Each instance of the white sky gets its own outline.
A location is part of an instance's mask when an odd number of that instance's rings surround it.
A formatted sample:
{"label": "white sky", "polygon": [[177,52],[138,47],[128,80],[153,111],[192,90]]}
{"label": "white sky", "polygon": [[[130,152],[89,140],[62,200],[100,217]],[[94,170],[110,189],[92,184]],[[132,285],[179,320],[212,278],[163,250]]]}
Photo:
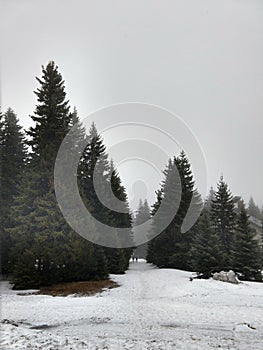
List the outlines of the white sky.
{"label": "white sky", "polygon": [[[86,117],[93,111],[111,104],[132,101],[142,102],[161,106],[177,114],[185,121],[199,141],[205,153],[208,171],[208,184],[215,186],[222,172],[234,194],[243,195],[246,201],[251,194],[259,205],[263,205],[263,165],[262,161],[263,89],[263,0],[125,0],[97,1],[79,0],[41,0],[0,0],[1,52],[1,103],[4,110],[10,105],[17,113],[23,126],[28,127],[31,122],[29,115],[33,113],[36,101],[33,91],[38,86],[35,77],[41,74],[40,66],[55,59],[66,82],[67,93],[71,104],[76,106],[81,117]],[[123,173],[124,184],[132,184],[133,174],[126,169]]]}

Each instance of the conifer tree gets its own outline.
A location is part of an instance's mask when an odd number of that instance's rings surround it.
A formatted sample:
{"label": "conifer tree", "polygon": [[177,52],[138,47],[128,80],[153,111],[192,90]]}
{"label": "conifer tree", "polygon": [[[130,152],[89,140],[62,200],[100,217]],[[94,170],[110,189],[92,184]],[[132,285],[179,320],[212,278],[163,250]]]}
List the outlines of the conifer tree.
{"label": "conifer tree", "polygon": [[262,279],[261,271],[262,267],[261,254],[260,246],[259,242],[255,238],[255,233],[251,228],[249,224],[249,216],[245,207],[244,203],[242,203],[240,208],[240,212],[237,219],[237,225],[235,230],[231,253],[231,263],[232,267],[236,272],[240,274],[240,278],[246,280],[254,280],[261,281]]}
{"label": "conifer tree", "polygon": [[[36,123],[28,131],[29,140],[28,143],[31,148],[30,159],[21,183],[14,208],[13,215],[15,222],[10,231],[16,242],[13,252],[13,257],[16,262],[15,273],[16,284],[15,287],[19,287],[19,278],[25,287],[23,279],[23,275],[31,275],[32,267],[39,264],[39,269],[37,266],[34,275],[38,275],[38,283],[42,284],[52,280],[51,276],[53,275],[56,257],[51,254],[56,251],[58,247],[54,248],[54,244],[59,244],[62,252],[64,247],[59,238],[62,233],[66,235],[64,231],[65,223],[60,212],[55,198],[53,172],[57,152],[62,141],[70,127],[71,116],[65,90],[64,82],[54,62],[50,62],[46,67],[42,67],[42,78],[37,78],[40,86],[35,92],[38,101],[32,120]],[[50,226],[56,222],[62,224],[59,228],[55,226]],[[41,249],[41,257],[38,255]],[[63,241],[67,240],[64,236]],[[33,283],[28,281],[29,285]]]}
{"label": "conifer tree", "polygon": [[[143,202],[140,200],[134,223],[135,226],[143,224],[145,222],[151,218],[149,205],[148,204],[147,200],[146,200]],[[145,243],[140,245],[135,249],[134,254],[136,256],[139,258],[143,258],[144,259],[146,258],[147,250],[147,243]]]}
{"label": "conifer tree", "polygon": [[132,234],[132,220],[128,204],[128,199],[125,188],[122,184],[121,179],[114,165],[113,160],[110,163],[110,180],[112,192],[115,197],[119,200],[118,205],[118,209],[112,210],[110,215],[111,219],[111,224],[117,227],[121,228],[121,227],[130,229],[129,237],[124,236],[119,233],[117,239],[121,242],[128,241],[124,242],[130,246],[130,248],[116,248],[112,255],[120,256],[116,267],[112,263],[110,270],[114,272],[111,273],[124,273],[125,270],[128,269],[129,264],[129,260],[132,252],[133,239]]}
{"label": "conifer tree", "polygon": [[1,156],[0,160],[1,176],[1,228],[0,237],[2,272],[4,274],[8,274],[12,266],[10,259],[10,252],[12,245],[12,238],[7,229],[12,223],[11,212],[11,208],[14,204],[14,199],[17,194],[20,181],[25,167],[26,155],[26,150],[23,130],[19,124],[18,119],[14,112],[11,108],[8,108],[1,121]]}
{"label": "conifer tree", "polygon": [[[148,242],[147,247],[146,261],[149,263],[153,263],[155,261],[155,257],[154,255],[156,250],[155,247],[155,243],[156,237],[155,237]],[[154,216],[161,204],[163,197],[163,188],[161,188],[156,191],[155,192],[156,196],[156,200],[154,204],[152,205],[151,216]]]}
{"label": "conifer tree", "polygon": [[[159,267],[174,267],[170,263],[170,258],[173,254],[175,249],[175,230],[171,230],[174,222],[168,225],[162,232],[152,239],[148,246],[149,252],[148,251],[147,261],[151,262]],[[178,190],[174,181],[178,180],[178,178],[175,179],[176,175],[174,171],[175,167],[174,162],[170,158],[166,168],[164,171],[164,179],[161,185],[161,189],[162,197],[161,201],[163,201],[162,205],[165,206],[162,217],[157,220],[154,214],[153,217],[152,229],[155,236],[155,232],[159,232],[162,223],[167,221],[166,213],[169,213],[169,207],[175,204],[170,202],[169,194],[177,195]],[[155,205],[156,210],[155,215],[158,209],[158,202],[156,202]],[[162,222],[158,221],[162,219]]]}
{"label": "conifer tree", "polygon": [[248,213],[249,215],[254,217],[259,220],[261,220],[262,217],[261,216],[260,208],[257,206],[253,198],[254,197],[250,197],[249,203],[248,206]]}
{"label": "conifer tree", "polygon": [[[68,262],[67,276],[68,280],[78,281],[81,280],[87,280],[91,279],[95,280],[107,277],[109,272],[107,259],[104,252],[103,248],[92,243],[89,240],[82,237],[71,229],[69,233],[70,239],[70,244],[71,258]],[[72,124],[74,127],[74,131],[71,130],[71,136],[69,140],[68,150],[72,150],[69,154],[69,158],[65,160],[65,171],[67,171],[67,164],[72,161],[71,157],[71,153],[76,152],[76,147],[80,156],[80,160],[77,174],[79,187],[79,191],[83,201],[87,205],[88,201],[83,186],[87,180],[87,173],[85,172],[87,160],[85,156],[85,150],[83,156],[81,151],[82,145],[88,143],[88,137],[85,129],[80,121],[75,107],[72,116]],[[97,235],[96,226],[90,221],[87,230],[87,239],[90,234]],[[74,211],[75,207],[72,207],[72,211]],[[68,191],[64,189],[65,193]],[[69,207],[72,204],[68,204]]]}
{"label": "conifer tree", "polygon": [[209,191],[209,193],[205,200],[204,205],[205,209],[208,209],[206,210],[211,211],[212,203],[215,198],[215,192],[212,186]]}
{"label": "conifer tree", "polygon": [[212,219],[216,232],[219,236],[223,247],[223,262],[224,260],[223,269],[230,269],[230,255],[231,247],[235,225],[235,215],[234,208],[233,197],[227,185],[222,176],[221,177],[217,187],[217,191],[215,194],[215,198],[212,202],[211,211],[211,215]]}
{"label": "conifer tree", "polygon": [[[161,190],[165,206],[167,206],[167,213],[171,210],[170,208],[175,206],[174,200],[181,197],[178,210],[172,221],[159,236],[155,237],[148,246],[149,251],[147,256],[147,260],[152,262],[160,267],[166,267],[182,269],[190,269],[189,253],[192,234],[190,230],[184,233],[181,232],[181,227],[190,205],[194,192],[194,185],[193,176],[191,170],[191,166],[183,150],[178,157],[174,157],[173,160],[169,160],[167,168],[164,172],[165,178]],[[153,230],[158,230],[159,222],[155,220],[155,216],[153,216]],[[162,220],[166,221],[165,209]]]}
{"label": "conifer tree", "polygon": [[[86,149],[83,154],[83,157],[81,185],[83,189],[83,193],[84,201],[88,209],[95,218],[99,221],[110,226],[121,227],[131,227],[131,217],[128,209],[127,198],[124,187],[122,186],[120,178],[112,162],[109,162],[105,146],[101,137],[98,133],[95,124],[92,123],[89,133],[89,142]],[[108,264],[109,272],[117,274],[122,273],[127,269],[129,260],[131,253],[131,249],[113,248],[103,248]],[[107,201],[108,187],[111,187],[113,195],[119,200],[120,212],[119,211],[111,210],[110,205]],[[106,194],[106,203],[102,203],[98,197],[94,185],[94,172],[102,193]],[[116,230],[115,241],[116,239],[116,246],[123,238],[118,235]],[[122,212],[125,209],[127,213]],[[105,207],[107,203],[109,207]]]}
{"label": "conifer tree", "polygon": [[212,273],[221,271],[222,265],[222,248],[220,239],[216,233],[211,221],[209,213],[206,209],[204,209],[199,219],[193,228],[194,236],[190,251],[191,261],[191,265],[192,269],[205,278],[210,278]]}

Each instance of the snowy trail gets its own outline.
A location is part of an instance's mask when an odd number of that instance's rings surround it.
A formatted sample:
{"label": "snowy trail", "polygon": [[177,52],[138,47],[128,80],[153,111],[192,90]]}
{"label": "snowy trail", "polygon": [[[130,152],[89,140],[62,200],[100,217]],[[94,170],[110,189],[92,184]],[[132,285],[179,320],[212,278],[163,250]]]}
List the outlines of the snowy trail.
{"label": "snowy trail", "polygon": [[[130,270],[124,275],[110,277],[122,286],[91,297],[56,297],[36,295],[24,296],[17,295],[17,291],[10,290],[7,283],[3,282],[1,288],[2,299],[1,318],[11,320],[18,324],[18,328],[8,324],[2,324],[2,349],[134,349],[203,349],[249,349],[262,350],[263,338],[263,284],[255,283],[245,283],[237,286],[212,280],[199,280],[189,281],[190,272],[166,269],[159,270],[142,261],[130,263]],[[47,329],[32,329],[40,326]]]}

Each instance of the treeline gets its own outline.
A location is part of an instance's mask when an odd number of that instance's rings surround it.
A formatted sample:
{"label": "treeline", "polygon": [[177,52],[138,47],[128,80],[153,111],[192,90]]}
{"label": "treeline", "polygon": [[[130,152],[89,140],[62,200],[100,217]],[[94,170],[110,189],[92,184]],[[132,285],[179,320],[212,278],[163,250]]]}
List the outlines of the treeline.
{"label": "treeline", "polygon": [[[9,108],[6,112],[0,115],[1,179],[1,230],[0,234],[1,252],[1,274],[13,276],[14,288],[36,288],[40,286],[63,282],[106,278],[109,273],[124,273],[128,266],[131,249],[105,248],[94,244],[86,240],[72,230],[65,220],[61,213],[56,200],[54,188],[54,166],[57,152],[63,139],[73,125],[77,125],[71,147],[75,147],[78,142],[87,141],[87,146],[81,157],[78,169],[78,177],[79,191],[84,202],[89,211],[96,214],[96,218],[111,226],[118,227],[131,227],[131,214],[116,213],[103,206],[96,195],[93,185],[93,175],[95,164],[99,162],[99,170],[103,176],[104,181],[109,182],[116,197],[122,201],[124,208],[128,208],[127,197],[119,176],[112,162],[108,159],[102,139],[93,123],[88,135],[80,122],[76,110],[72,111],[66,98],[65,88],[63,79],[54,62],[50,62],[46,67],[42,67],[42,77],[37,79],[39,86],[35,93],[37,100],[35,111],[31,117],[34,125],[24,133],[13,110]],[[86,228],[91,236],[99,234],[95,225]]]}
{"label": "treeline", "polygon": [[[248,211],[243,201],[240,201],[238,211],[235,207],[232,194],[223,178],[221,176],[216,192],[211,191],[204,204],[204,208],[198,220],[192,228],[185,233],[181,232],[182,225],[192,199],[193,197],[197,210],[202,204],[201,197],[195,189],[193,177],[190,164],[184,152],[170,160],[164,172],[165,177],[161,187],[157,192],[157,198],[152,210],[153,220],[152,230],[158,230],[159,218],[155,220],[155,214],[165,198],[168,206],[175,205],[169,200],[171,191],[176,191],[175,187],[170,186],[178,171],[182,185],[180,206],[172,221],[163,232],[148,243],[147,261],[163,268],[172,268],[196,271],[201,277],[208,278],[215,272],[231,269],[238,273],[241,279],[262,281],[262,249],[260,241],[256,239],[255,234],[250,225]],[[250,199],[250,212],[252,207]]]}
{"label": "treeline", "polygon": [[[39,87],[35,92],[38,101],[32,117],[33,125],[24,133],[13,110],[9,108],[4,114],[0,113],[0,124],[1,170],[0,174],[1,190],[1,229],[0,233],[1,255],[1,274],[13,276],[14,288],[33,288],[56,283],[107,278],[109,273],[122,274],[128,267],[132,249],[107,248],[94,244],[77,234],[67,223],[61,213],[56,199],[54,185],[54,166],[58,150],[64,138],[72,126],[76,127],[69,145],[75,153],[76,146],[85,142],[87,146],[80,156],[77,177],[80,195],[89,212],[99,221],[110,226],[130,228],[130,246],[133,246],[132,233],[132,216],[129,211],[126,192],[112,161],[108,159],[105,146],[93,123],[88,133],[79,120],[76,109],[72,111],[66,97],[64,81],[54,62],[50,62],[46,67],[42,67],[42,77],[37,79]],[[153,218],[152,232],[160,232],[160,219],[156,214],[162,203],[166,206],[161,221],[169,220],[169,225],[158,235],[147,244],[143,244],[135,250],[135,254],[140,257],[147,256],[147,261],[161,267],[174,268],[195,271],[204,277],[209,277],[213,272],[232,269],[240,274],[241,278],[249,280],[261,280],[262,258],[262,250],[249,223],[249,214],[260,220],[262,213],[251,198],[248,209],[241,200],[238,211],[234,206],[233,197],[225,181],[221,178],[216,192],[211,191],[199,219],[189,231],[182,230],[183,223],[188,214],[190,203],[194,205],[194,211],[201,211],[202,199],[195,187],[191,166],[184,151],[170,160],[164,172],[164,179],[160,188],[156,193],[156,201],[152,207],[151,213],[147,201],[140,203],[134,220],[134,225],[140,225],[151,217]],[[113,193],[120,201],[120,212],[112,211],[101,203],[94,188],[93,177],[95,165],[101,175],[98,186],[106,193],[106,184],[110,185]],[[93,222],[87,228],[87,236],[93,237],[102,234]],[[177,205],[179,209],[170,222],[168,212]],[[116,245],[123,239],[116,230]],[[71,160],[70,150],[66,162]]]}

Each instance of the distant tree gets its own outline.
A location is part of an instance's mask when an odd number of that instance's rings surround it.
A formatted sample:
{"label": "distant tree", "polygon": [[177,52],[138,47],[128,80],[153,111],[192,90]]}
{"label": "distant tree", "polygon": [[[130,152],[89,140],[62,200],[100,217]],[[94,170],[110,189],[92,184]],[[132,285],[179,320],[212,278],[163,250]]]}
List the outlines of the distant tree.
{"label": "distant tree", "polygon": [[[143,203],[140,199],[138,208],[137,210],[135,219],[134,226],[140,225],[142,224],[151,218],[149,205],[148,204],[147,200],[146,199]],[[136,247],[135,252],[134,250],[134,255],[138,257],[138,258],[142,258],[145,259],[147,254],[147,242]]]}
{"label": "distant tree", "polygon": [[213,200],[215,199],[215,192],[213,188],[214,187],[211,187],[209,193],[206,198],[205,201],[204,205],[205,209],[207,209],[209,212],[211,209]]}
{"label": "distant tree", "polygon": [[[149,241],[148,242],[147,247],[146,260],[148,263],[152,263],[155,261],[155,257],[154,255],[156,250],[155,247],[155,242],[156,238],[154,238]],[[152,205],[151,216],[155,215],[161,204],[163,196],[163,187],[160,188],[162,189],[159,189],[155,192],[156,196],[156,200],[154,204]]]}
{"label": "distant tree", "polygon": [[212,273],[220,271],[222,267],[222,249],[221,242],[214,228],[210,218],[209,212],[205,208],[198,221],[193,228],[194,236],[190,251],[191,259],[191,265],[192,269],[205,278],[210,278]]}
{"label": "distant tree", "polygon": [[230,265],[230,255],[231,247],[235,225],[235,215],[233,199],[232,195],[227,185],[222,176],[221,177],[217,187],[217,191],[215,194],[215,198],[212,202],[211,211],[211,215],[212,219],[216,232],[219,236],[223,247],[223,251],[224,269],[229,269]]}
{"label": "distant tree", "polygon": [[258,220],[262,220],[260,219],[262,218],[260,208],[256,205],[254,200],[253,197],[250,197],[249,203],[248,206],[248,213],[249,215],[254,217],[258,219]]}
{"label": "distant tree", "polygon": [[261,281],[262,279],[261,271],[262,267],[261,252],[259,242],[255,238],[255,233],[251,228],[249,224],[249,216],[245,207],[244,203],[242,203],[240,213],[238,214],[237,225],[235,231],[231,254],[231,264],[234,270],[240,274],[241,274],[241,279],[248,280],[254,280]]}
{"label": "distant tree", "polygon": [[0,237],[2,274],[8,274],[11,268],[10,253],[12,245],[12,238],[7,229],[12,223],[11,212],[11,208],[14,204],[14,199],[18,192],[18,189],[25,166],[26,158],[27,157],[23,130],[19,124],[17,116],[11,108],[8,108],[0,120],[1,136],[0,134],[1,154],[0,160],[1,176],[0,180],[1,182],[1,226]]}

